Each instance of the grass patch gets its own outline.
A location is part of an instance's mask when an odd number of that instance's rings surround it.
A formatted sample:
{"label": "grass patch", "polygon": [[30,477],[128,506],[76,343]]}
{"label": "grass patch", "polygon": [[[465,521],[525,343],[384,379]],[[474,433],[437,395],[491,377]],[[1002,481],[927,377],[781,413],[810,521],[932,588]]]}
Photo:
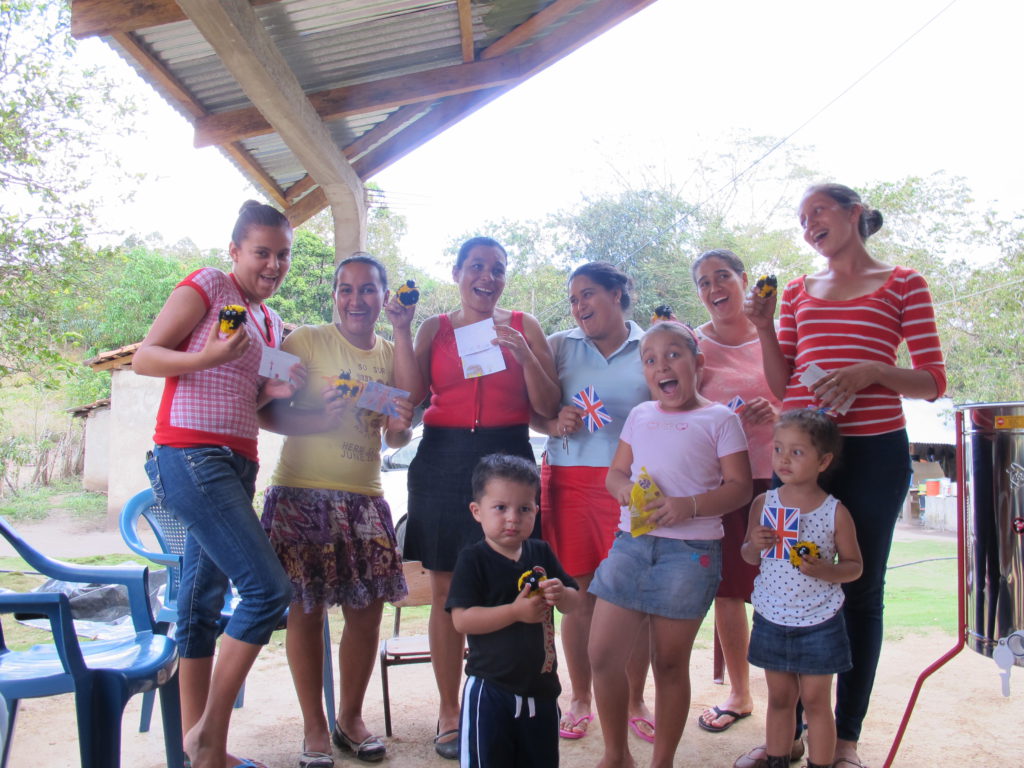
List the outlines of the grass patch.
{"label": "grass patch", "polygon": [[13,522],[44,519],[57,511],[83,518],[98,518],[106,515],[107,499],[105,494],[86,491],[81,488],[80,482],[77,478],[60,481],[51,486],[40,486],[23,489],[17,495],[8,497],[0,501],[0,514]]}
{"label": "grass patch", "polygon": [[889,569],[886,574],[885,611],[885,639],[899,640],[910,634],[939,630],[955,637],[957,604],[956,544],[954,540],[895,542],[889,561]]}

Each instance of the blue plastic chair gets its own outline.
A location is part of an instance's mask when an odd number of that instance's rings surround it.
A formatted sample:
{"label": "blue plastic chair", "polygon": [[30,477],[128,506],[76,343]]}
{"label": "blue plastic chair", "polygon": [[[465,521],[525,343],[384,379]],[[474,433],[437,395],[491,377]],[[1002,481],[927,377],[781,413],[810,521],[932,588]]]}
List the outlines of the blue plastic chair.
{"label": "blue plastic chair", "polygon": [[[167,568],[167,583],[162,606],[156,616],[157,630],[165,635],[177,619],[177,600],[180,582],[180,572],[187,531],[177,518],[157,501],[151,489],[145,489],[134,496],[125,504],[120,517],[120,531],[125,542],[132,551]],[[328,725],[333,730],[335,723],[333,669],[329,623],[325,616],[324,633],[323,689]],[[152,551],[141,540],[138,529],[140,518],[145,519],[156,539],[161,551]],[[226,595],[220,623],[222,633],[232,615],[238,596],[231,587]],[[140,724],[140,732],[148,732],[155,697],[151,693],[144,696]],[[235,702],[236,709],[244,706],[244,683]],[[287,616],[286,612],[278,629],[284,628]]]}
{"label": "blue plastic chair", "polygon": [[0,532],[31,568],[51,578],[78,583],[123,584],[127,589],[134,633],[122,639],[102,641],[80,641],[75,634],[69,598],[61,593],[0,594],[0,613],[21,613],[48,617],[55,641],[23,651],[8,650],[0,626],[0,741],[2,745],[0,768],[6,766],[19,700],[71,693],[75,696],[82,768],[116,768],[120,765],[121,723],[125,706],[132,695],[160,690],[167,766],[182,768],[183,760],[180,703],[177,674],[178,658],[175,641],[155,631],[148,594],[148,568],[135,566],[112,568],[74,565],[50,559],[33,548],[0,517]]}

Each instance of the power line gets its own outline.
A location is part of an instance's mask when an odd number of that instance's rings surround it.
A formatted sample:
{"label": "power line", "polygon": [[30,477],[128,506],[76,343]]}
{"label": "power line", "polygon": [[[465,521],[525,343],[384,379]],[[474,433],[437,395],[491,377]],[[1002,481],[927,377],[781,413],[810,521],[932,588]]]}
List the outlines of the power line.
{"label": "power line", "polygon": [[957,296],[941,302],[933,303],[933,307],[938,307],[988,293],[992,291],[1022,283],[1024,283],[1024,278],[1020,278],[1015,280],[996,284],[985,289],[969,294]]}
{"label": "power line", "polygon": [[[694,206],[695,211],[714,198],[762,162],[786,143],[865,79],[955,4],[959,0],[952,0],[946,5],[839,93],[805,120],[797,127],[749,164],[704,200]],[[688,211],[680,215],[669,225],[633,252],[619,260],[620,264],[634,257],[645,248],[651,245],[665,232],[671,227],[675,227],[690,212]]]}

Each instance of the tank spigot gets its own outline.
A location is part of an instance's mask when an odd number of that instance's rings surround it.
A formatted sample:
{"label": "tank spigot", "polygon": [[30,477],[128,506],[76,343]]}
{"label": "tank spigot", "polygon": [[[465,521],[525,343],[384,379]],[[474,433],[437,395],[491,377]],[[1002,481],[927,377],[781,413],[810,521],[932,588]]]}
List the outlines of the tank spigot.
{"label": "tank spigot", "polygon": [[1010,696],[1010,673],[1018,658],[1024,658],[1024,631],[1017,630],[1004,638],[998,640],[997,644],[993,651],[993,659],[999,668],[1002,687],[1002,693],[1005,698]]}

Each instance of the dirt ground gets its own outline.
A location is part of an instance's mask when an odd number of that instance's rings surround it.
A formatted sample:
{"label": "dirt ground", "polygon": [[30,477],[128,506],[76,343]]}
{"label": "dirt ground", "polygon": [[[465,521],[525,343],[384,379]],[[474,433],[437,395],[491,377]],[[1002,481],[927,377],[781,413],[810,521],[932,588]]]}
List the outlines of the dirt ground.
{"label": "dirt ground", "polygon": [[[964,765],[1024,765],[1024,669],[1016,669],[1010,684],[1017,692],[1009,698],[1002,697],[997,669],[992,661],[966,649],[926,681],[893,766]],[[262,653],[247,683],[245,706],[234,713],[230,743],[234,752],[264,761],[271,768],[295,768],[302,729],[283,649],[271,647]],[[952,647],[955,638],[938,632],[886,643],[861,747],[861,758],[875,768],[884,764],[919,672]],[[711,650],[696,650],[691,667],[693,686],[692,704],[675,765],[729,768],[736,757],[764,739],[764,703],[767,695],[762,675],[752,672],[755,713],[723,734],[705,733],[693,722],[703,707],[721,701],[725,690],[711,681]],[[431,743],[436,716],[433,680],[428,664],[391,669],[392,713],[395,735],[388,740],[388,764],[405,768],[455,766],[434,754]],[[79,765],[73,699],[68,696],[22,702],[15,729],[9,766],[19,768],[43,764],[55,768]],[[84,529],[80,523],[52,520],[40,524],[19,526],[23,535],[48,553],[60,556],[124,550],[116,533]],[[134,768],[153,768],[164,764],[158,712],[150,732],[142,735],[137,730],[141,697],[135,697],[126,710],[123,725],[122,765]],[[595,721],[587,738],[560,742],[563,768],[594,767],[601,753],[600,724]],[[366,699],[365,716],[370,727],[383,733],[383,714],[379,674],[375,671]],[[631,746],[639,766],[649,761],[651,746],[631,736]],[[337,757],[337,768],[360,764],[353,758]],[[897,537],[920,535],[908,529],[898,529]],[[653,703],[653,683],[649,683],[648,701]]]}

